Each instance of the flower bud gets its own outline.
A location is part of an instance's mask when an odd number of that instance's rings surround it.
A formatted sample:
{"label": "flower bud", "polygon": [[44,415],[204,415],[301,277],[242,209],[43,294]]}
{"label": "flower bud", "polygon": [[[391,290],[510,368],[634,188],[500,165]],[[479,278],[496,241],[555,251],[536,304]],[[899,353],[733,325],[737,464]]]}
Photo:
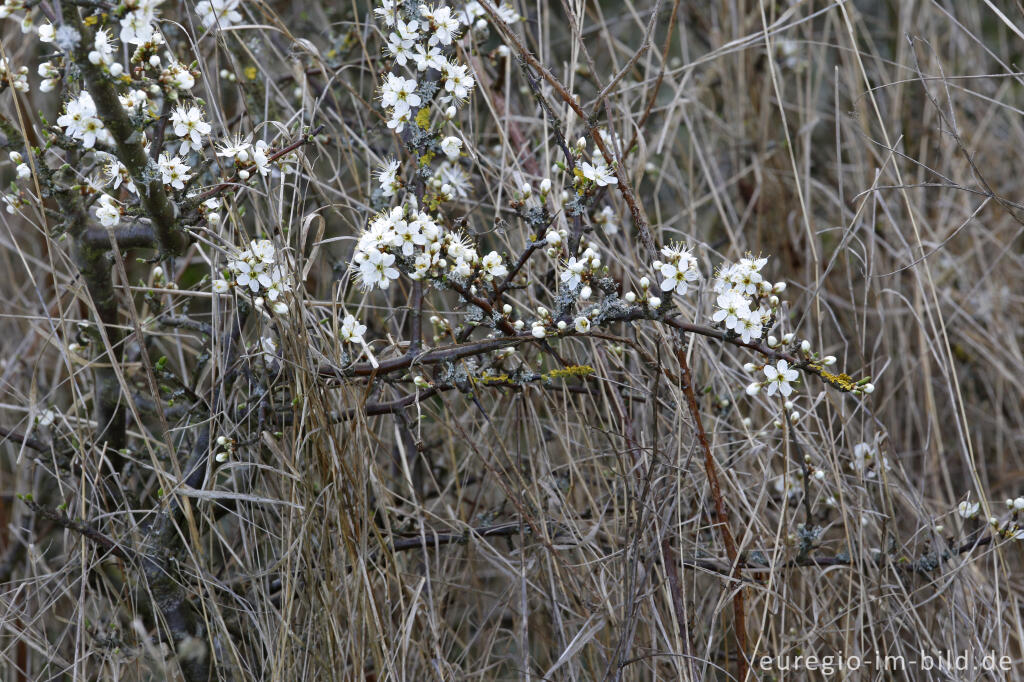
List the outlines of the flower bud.
{"label": "flower bud", "polygon": [[800,342],[800,350],[806,353],[811,351],[811,345],[809,340],[805,339]]}
{"label": "flower bud", "polygon": [[862,392],[866,394],[870,394],[874,392],[875,388],[873,384],[869,383],[867,383],[861,388]]}
{"label": "flower bud", "polygon": [[217,444],[222,447],[227,445],[228,441],[227,437],[223,436],[219,436],[216,440]]}
{"label": "flower bud", "polygon": [[512,313],[513,309],[511,305],[507,303],[503,305],[502,310],[505,315],[508,315]]}
{"label": "flower bud", "polygon": [[532,327],[531,333],[534,337],[539,338],[544,338],[546,334],[544,327],[540,325],[536,325]]}
{"label": "flower bud", "polygon": [[653,296],[648,299],[648,303],[651,309],[655,309],[659,308],[662,302],[661,298]]}
{"label": "flower bud", "polygon": [[582,300],[587,300],[591,298],[592,294],[592,290],[590,286],[584,285],[581,289],[578,297]]}
{"label": "flower bud", "polygon": [[420,375],[415,376],[413,381],[416,386],[424,389],[429,387],[429,383]]}
{"label": "flower bud", "polygon": [[640,278],[639,284],[640,288],[644,290],[648,289],[650,285],[650,280],[645,276]]}
{"label": "flower bud", "polygon": [[790,344],[793,340],[795,335],[792,333],[787,333],[782,336],[782,343],[785,344]]}
{"label": "flower bud", "polygon": [[745,371],[749,373],[752,373],[756,371],[756,366],[754,363],[748,362],[743,365],[744,372]]}
{"label": "flower bud", "polygon": [[756,382],[748,385],[745,390],[748,396],[755,396],[760,392],[761,388],[761,384]]}
{"label": "flower bud", "polygon": [[540,190],[543,194],[547,194],[551,190],[552,184],[551,179],[546,178],[541,181],[540,186]]}
{"label": "flower bud", "polygon": [[625,293],[623,298],[626,302],[631,304],[635,302],[637,298],[636,294],[631,291]]}
{"label": "flower bud", "polygon": [[774,285],[772,289],[773,293],[777,294],[781,294],[786,290],[787,284],[784,282],[779,282]]}
{"label": "flower bud", "polygon": [[513,324],[514,329],[518,331],[520,331],[524,328],[525,324],[523,320],[519,319],[521,320],[516,320]]}
{"label": "flower bud", "polygon": [[836,364],[837,360],[835,356],[829,355],[822,360],[822,364],[825,366],[830,366]]}
{"label": "flower bud", "polygon": [[779,344],[778,338],[772,335],[769,335],[766,340],[767,344],[770,348],[776,348]]}
{"label": "flower bud", "polygon": [[112,76],[117,77],[121,76],[124,70],[123,65],[120,63],[116,62],[110,65],[109,70]]}

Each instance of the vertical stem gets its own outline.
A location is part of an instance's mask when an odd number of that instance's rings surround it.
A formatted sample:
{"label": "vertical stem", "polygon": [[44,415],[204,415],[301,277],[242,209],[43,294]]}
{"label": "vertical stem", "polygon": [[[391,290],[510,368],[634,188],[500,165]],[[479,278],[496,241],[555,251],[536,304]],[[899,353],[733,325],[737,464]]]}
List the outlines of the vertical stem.
{"label": "vertical stem", "polygon": [[423,280],[415,280],[412,286],[412,314],[410,335],[411,337],[409,346],[407,352],[413,355],[419,352],[422,342],[422,320],[423,298]]}
{"label": "vertical stem", "polygon": [[[704,458],[704,464],[715,508],[715,524],[719,529],[731,566],[731,573],[736,579],[740,577],[740,564],[736,544],[729,525],[727,508],[722,497],[717,473],[717,469],[702,422],[693,386],[693,377],[686,358],[686,350],[681,342],[677,342],[675,348],[676,354],[680,367],[680,375],[682,386]],[[747,649],[744,600],[744,589],[740,582],[733,597],[734,629],[738,650],[737,679],[741,681],[747,677]]]}
{"label": "vertical stem", "polygon": [[124,334],[118,323],[118,308],[112,282],[112,267],[106,249],[88,245],[78,238],[75,242],[75,259],[96,310],[110,349],[109,354],[102,341],[103,334],[95,334],[95,345],[101,349],[92,359],[94,418],[97,423],[96,436],[98,441],[105,441],[112,450],[119,451],[126,446],[126,416],[117,369],[120,361],[119,352]]}

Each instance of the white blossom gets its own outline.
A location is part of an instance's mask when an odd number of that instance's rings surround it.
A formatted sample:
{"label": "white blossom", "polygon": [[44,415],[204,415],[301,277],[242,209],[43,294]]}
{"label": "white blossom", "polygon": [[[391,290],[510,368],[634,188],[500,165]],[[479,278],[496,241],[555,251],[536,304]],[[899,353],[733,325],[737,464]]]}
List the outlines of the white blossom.
{"label": "white blossom", "polygon": [[190,167],[181,160],[178,156],[170,157],[165,153],[159,155],[158,160],[158,165],[162,178],[162,183],[171,185],[175,189],[183,190],[185,186],[184,183],[192,177],[189,173]]}
{"label": "white blossom", "polygon": [[120,221],[120,210],[116,202],[108,194],[102,194],[97,202],[96,215],[102,225],[108,227],[116,226]]}
{"label": "white blossom", "polygon": [[697,280],[699,276],[697,269],[697,260],[688,249],[680,247],[676,248],[665,247],[660,251],[666,260],[660,268],[662,279],[660,286],[662,291],[683,295],[687,293],[689,283]]}
{"label": "white blossom", "polygon": [[763,370],[768,380],[766,390],[767,395],[773,395],[777,390],[783,397],[787,397],[792,393],[793,389],[790,383],[797,380],[799,375],[797,371],[790,368],[786,360],[780,360],[774,365],[766,365]]}
{"label": "white blossom", "polygon": [[347,314],[344,319],[340,328],[341,340],[345,343],[365,343],[363,336],[367,329],[366,325],[362,324],[351,314]]}
{"label": "white blossom", "polygon": [[383,196],[390,197],[394,195],[399,186],[399,182],[397,178],[397,174],[400,167],[400,162],[396,159],[388,159],[380,168],[377,173],[378,180]]}
{"label": "white blossom", "polygon": [[242,22],[242,17],[238,10],[241,0],[204,0],[196,5],[196,11],[199,15],[204,28],[223,29]]}
{"label": "white blossom", "polygon": [[443,139],[440,145],[442,152],[451,160],[456,160],[460,155],[463,143],[461,139],[454,136],[448,136]]}
{"label": "white blossom", "polygon": [[212,129],[210,124],[204,120],[202,111],[196,106],[187,107],[180,105],[171,113],[170,122],[176,136],[182,139],[179,154],[187,154],[190,149],[202,150],[202,136],[209,135]]}
{"label": "white blossom", "polygon": [[495,251],[492,251],[482,258],[481,264],[487,279],[492,279],[496,277],[503,277],[509,273],[499,254]]}
{"label": "white blossom", "polygon": [[957,510],[958,514],[963,518],[967,519],[974,518],[978,513],[981,505],[977,502],[970,502],[965,500],[959,503]]}
{"label": "white blossom", "polygon": [[579,168],[584,177],[599,186],[615,185],[618,181],[609,167],[603,164],[593,165],[586,161],[579,163]]}

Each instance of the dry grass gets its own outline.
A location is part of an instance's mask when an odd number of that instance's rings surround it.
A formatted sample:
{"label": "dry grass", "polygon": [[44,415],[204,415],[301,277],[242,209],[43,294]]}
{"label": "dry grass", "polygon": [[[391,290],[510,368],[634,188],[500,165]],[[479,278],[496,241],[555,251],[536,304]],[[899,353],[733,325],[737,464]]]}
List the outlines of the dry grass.
{"label": "dry grass", "polygon": [[[576,2],[520,4],[527,46],[599,120],[636,144],[623,166],[660,244],[681,239],[699,245],[705,272],[748,251],[770,255],[769,276],[788,281],[789,325],[854,376],[871,375],[878,390],[864,401],[805,376],[798,387],[799,422],[775,427],[779,401],[744,396],[748,352],[694,335],[687,349],[701,411],[743,566],[734,571],[724,547],[668,327],[643,322],[604,329],[610,337],[553,341],[565,359],[594,367],[590,377],[442,392],[393,414],[367,415],[362,407],[409,395],[412,375],[338,381],[317,374],[323,363],[342,364],[337,311],[361,307],[378,358],[398,357],[409,326],[409,283],[364,297],[347,282],[352,242],[376,207],[370,170],[402,149],[372,103],[382,41],[363,3],[248,5],[252,26],[201,42],[202,94],[216,130],[245,131],[279,120],[287,143],[306,126],[326,126],[302,154],[301,171],[250,189],[221,229],[173,264],[179,289],[150,292],[149,267],[132,253],[114,268],[126,338],[120,375],[130,392],[129,450],[122,467],[93,435],[89,359],[66,352],[91,308],[66,244],[49,236],[55,222],[33,211],[0,222],[0,426],[17,434],[0,441],[1,520],[0,680],[176,678],[179,666],[152,619],[160,598],[140,577],[140,557],[159,550],[152,531],[173,498],[186,506],[174,534],[173,578],[204,624],[198,646],[215,651],[217,680],[728,679],[738,671],[733,598],[742,592],[752,679],[818,679],[821,673],[758,669],[760,655],[905,656],[909,679],[984,678],[920,668],[921,654],[949,650],[1010,656],[1017,675],[1024,667],[1020,547],[953,511],[964,497],[983,501],[983,514],[1009,518],[1003,500],[1021,495],[1024,455],[1020,150],[1024,148],[1024,81],[1018,72],[1024,15],[1013,3]],[[514,61],[494,58],[494,31],[472,60],[482,83],[463,119],[477,194],[459,210],[488,249],[520,253],[530,233],[507,207],[521,181],[542,179],[561,154]],[[190,291],[222,252],[263,231],[311,260],[301,311],[289,325],[249,316],[234,347],[238,309]],[[616,235],[594,232],[614,276],[634,286],[648,261],[619,194],[606,193],[624,228]],[[236,453],[197,490],[181,485],[189,454],[220,434],[236,439]],[[516,300],[524,307],[551,301],[555,276],[538,266]],[[153,396],[147,366],[162,356],[189,392]],[[892,466],[869,477],[850,468],[856,444],[874,443]],[[35,64],[35,49],[8,23],[2,49],[17,63]],[[578,117],[545,85],[544,94],[573,139],[584,132]],[[58,505],[124,550],[127,560],[69,526]],[[267,371],[257,345],[269,333],[278,334],[282,371]],[[432,293],[424,314],[463,319],[452,295]],[[156,320],[168,310],[212,325],[210,337]],[[41,109],[52,122],[55,98],[19,96],[26,123]],[[539,347],[524,346],[517,360],[545,372],[556,367]],[[711,309],[706,295],[678,304],[684,317]],[[872,664],[845,679],[893,679]],[[9,90],[0,95],[0,111],[18,121]],[[51,428],[33,421],[50,406],[60,414]],[[602,104],[597,93],[628,65]],[[237,73],[237,84],[216,77],[220,68]],[[794,487],[788,496],[775,486],[781,475]]]}

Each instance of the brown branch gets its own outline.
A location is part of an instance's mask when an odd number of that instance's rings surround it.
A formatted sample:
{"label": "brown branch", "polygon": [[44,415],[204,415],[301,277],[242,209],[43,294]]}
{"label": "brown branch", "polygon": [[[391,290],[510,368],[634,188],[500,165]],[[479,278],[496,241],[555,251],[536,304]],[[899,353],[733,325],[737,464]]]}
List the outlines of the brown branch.
{"label": "brown branch", "polygon": [[[675,345],[676,356],[679,364],[683,390],[691,416],[694,421],[694,427],[704,458],[705,471],[709,484],[715,508],[715,521],[721,535],[732,569],[732,576],[739,577],[741,562],[733,535],[729,525],[728,512],[722,496],[717,473],[717,469],[703,425],[693,386],[693,376],[686,358],[686,351],[680,339]],[[744,591],[743,587],[737,587],[733,597],[734,629],[739,655],[737,659],[737,679],[745,681],[747,673],[747,648],[745,618]]]}
{"label": "brown branch", "polygon": [[138,559],[132,551],[122,546],[85,522],[72,519],[64,513],[49,509],[31,500],[25,500],[25,504],[34,512],[43,518],[69,530],[75,531],[93,543],[114,555],[128,562],[135,563]]}
{"label": "brown branch", "polygon": [[129,248],[138,247],[145,248],[155,246],[158,240],[156,234],[151,226],[138,224],[114,228],[92,227],[87,228],[80,238],[84,243],[91,247],[109,249],[111,233],[120,248]]}
{"label": "brown branch", "polygon": [[31,449],[44,453],[49,451],[47,444],[32,437],[5,427],[0,427],[0,443],[6,440],[10,440],[21,444]]}

